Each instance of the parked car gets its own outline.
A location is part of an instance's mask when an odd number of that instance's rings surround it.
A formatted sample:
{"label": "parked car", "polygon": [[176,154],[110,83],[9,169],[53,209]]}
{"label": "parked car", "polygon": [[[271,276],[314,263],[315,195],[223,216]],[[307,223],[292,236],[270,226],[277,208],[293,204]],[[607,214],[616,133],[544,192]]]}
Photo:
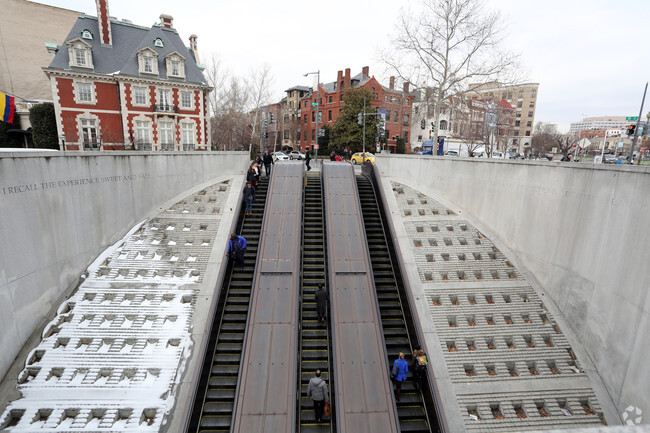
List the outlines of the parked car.
{"label": "parked car", "polygon": [[294,150],[289,153],[289,159],[291,160],[295,159],[300,160],[304,160],[306,157],[305,153],[301,152],[303,151],[295,150]]}
{"label": "parked car", "polygon": [[492,158],[499,158],[503,159],[505,157],[503,153],[502,152],[494,151],[492,154]]}
{"label": "parked car", "polygon": [[458,152],[454,150],[449,150],[445,152],[445,156],[454,156],[454,157],[458,156]]}
{"label": "parked car", "polygon": [[273,153],[273,158],[274,162],[276,162],[284,160],[288,160],[290,159],[289,156],[282,152],[278,152],[280,151]]}
{"label": "parked car", "polygon": [[617,158],[615,155],[611,154],[604,154],[603,157],[603,163],[608,164],[616,164],[617,160]]}
{"label": "parked car", "polygon": [[[364,155],[363,152],[358,152],[354,154],[353,154],[350,159],[353,164],[362,164],[364,159]],[[370,153],[371,152],[366,152],[365,155],[365,160],[374,163],[375,159],[374,154]]]}

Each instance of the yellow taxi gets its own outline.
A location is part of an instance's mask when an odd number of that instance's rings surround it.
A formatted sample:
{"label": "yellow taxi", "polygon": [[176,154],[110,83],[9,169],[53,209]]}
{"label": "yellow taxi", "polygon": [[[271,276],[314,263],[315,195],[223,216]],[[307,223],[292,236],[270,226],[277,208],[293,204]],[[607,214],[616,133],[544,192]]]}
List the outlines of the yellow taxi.
{"label": "yellow taxi", "polygon": [[[363,152],[360,152],[353,154],[350,159],[353,164],[362,164],[364,160],[364,154]],[[370,162],[374,164],[375,160],[375,158],[374,154],[367,152],[365,154],[365,160]]]}

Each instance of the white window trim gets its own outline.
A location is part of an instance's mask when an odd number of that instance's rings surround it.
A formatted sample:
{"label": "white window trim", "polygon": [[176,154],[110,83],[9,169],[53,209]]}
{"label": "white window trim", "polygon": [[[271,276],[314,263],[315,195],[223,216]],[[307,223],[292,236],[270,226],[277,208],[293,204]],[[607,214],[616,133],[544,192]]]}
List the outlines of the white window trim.
{"label": "white window trim", "polygon": [[[140,107],[148,107],[151,105],[150,100],[150,94],[149,87],[147,86],[142,86],[132,85],[131,88],[131,97],[132,95],[131,101],[133,106]],[[145,102],[144,104],[138,103],[136,101],[136,94],[135,89],[137,88],[141,88],[145,90]]]}
{"label": "white window trim", "polygon": [[[188,90],[181,90],[180,93],[180,108],[184,110],[195,110],[195,98],[194,91]],[[190,105],[188,106],[183,105],[183,94],[189,94],[190,96]]]}
{"label": "white window trim", "polygon": [[[159,75],[158,66],[158,53],[154,50],[148,47],[145,47],[139,50],[137,54],[139,70],[140,74],[154,75]],[[144,57],[148,57],[152,58],[152,72],[145,71],[145,64]]]}
{"label": "white window trim", "polygon": [[81,113],[77,115],[75,121],[76,121],[78,136],[78,144],[80,148],[79,150],[84,150],[82,120],[92,120],[95,122],[95,126],[97,133],[97,138],[100,144],[102,142],[101,135],[101,127],[99,117],[96,115],[87,112],[85,113]]}
{"label": "white window trim", "polygon": [[138,115],[132,119],[133,130],[134,134],[134,144],[138,147],[137,124],[138,121],[144,122],[148,122],[148,126],[147,130],[148,130],[149,143],[152,147],[152,150],[154,150],[156,145],[153,141],[153,119],[144,115]]}
{"label": "white window trim", "polygon": [[[97,101],[96,86],[94,82],[89,80],[78,79],[73,81],[73,85],[74,97],[76,103],[80,105],[96,105]],[[91,101],[81,101],[80,96],[79,84],[89,84],[91,88]]]}
{"label": "white window trim", "polygon": [[181,128],[181,142],[180,140],[181,148],[184,144],[185,146],[184,137],[184,126],[187,125],[191,125],[193,133],[192,140],[192,145],[197,146],[197,132],[196,123],[193,121],[182,121],[180,122]]}
{"label": "white window trim", "polygon": [[171,124],[172,128],[171,129],[172,134],[171,137],[172,141],[171,144],[175,149],[177,145],[176,138],[176,124],[173,118],[166,116],[158,118],[156,123],[157,127],[157,135],[158,139],[157,143],[158,147],[162,149],[163,142],[162,139],[162,131],[161,124],[166,123]]}
{"label": "white window trim", "polygon": [[[168,77],[177,78],[185,78],[185,58],[178,52],[174,51],[174,52],[167,54],[165,57],[166,68]],[[179,74],[172,74],[172,66],[173,62],[179,62]]]}
{"label": "white window trim", "polygon": [[[69,63],[69,67],[75,67],[87,69],[94,69],[93,59],[92,52],[92,46],[80,38],[76,38],[65,43],[68,47]],[[76,49],[85,51],[85,58],[86,64],[82,65],[77,63],[76,53],[75,51]]]}

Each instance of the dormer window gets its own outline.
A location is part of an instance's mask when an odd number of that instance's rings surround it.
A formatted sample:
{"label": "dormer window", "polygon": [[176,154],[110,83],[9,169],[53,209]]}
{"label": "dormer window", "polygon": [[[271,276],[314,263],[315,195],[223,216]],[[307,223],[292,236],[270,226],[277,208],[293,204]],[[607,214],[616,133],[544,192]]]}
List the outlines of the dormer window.
{"label": "dormer window", "polygon": [[143,64],[144,72],[149,73],[153,73],[153,61],[152,57],[148,56],[144,56],[146,57],[143,57]]}
{"label": "dormer window", "polygon": [[139,50],[137,54],[139,70],[140,73],[147,74],[158,75],[158,55],[156,51],[149,47],[145,47]]}
{"label": "dormer window", "polygon": [[82,38],[84,39],[91,40],[93,39],[93,35],[92,34],[88,29],[84,29],[81,34]]}
{"label": "dormer window", "polygon": [[157,38],[154,41],[154,46],[157,47],[164,47],[164,44],[162,40],[163,39]]}
{"label": "dormer window", "polygon": [[92,57],[92,46],[80,38],[76,38],[66,42],[66,45],[68,49],[69,61],[69,67],[78,67],[92,69],[94,69]]}
{"label": "dormer window", "polygon": [[185,78],[185,73],[184,66],[185,58],[179,53],[175,51],[165,56],[167,72],[167,77],[180,78]]}

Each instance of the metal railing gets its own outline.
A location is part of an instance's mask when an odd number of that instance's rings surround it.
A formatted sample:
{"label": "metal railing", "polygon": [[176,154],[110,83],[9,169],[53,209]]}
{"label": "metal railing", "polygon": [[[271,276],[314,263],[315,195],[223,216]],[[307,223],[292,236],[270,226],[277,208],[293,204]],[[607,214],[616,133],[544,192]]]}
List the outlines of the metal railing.
{"label": "metal railing", "polygon": [[154,104],[153,107],[153,112],[172,113],[178,113],[178,107],[177,105],[167,104]]}

